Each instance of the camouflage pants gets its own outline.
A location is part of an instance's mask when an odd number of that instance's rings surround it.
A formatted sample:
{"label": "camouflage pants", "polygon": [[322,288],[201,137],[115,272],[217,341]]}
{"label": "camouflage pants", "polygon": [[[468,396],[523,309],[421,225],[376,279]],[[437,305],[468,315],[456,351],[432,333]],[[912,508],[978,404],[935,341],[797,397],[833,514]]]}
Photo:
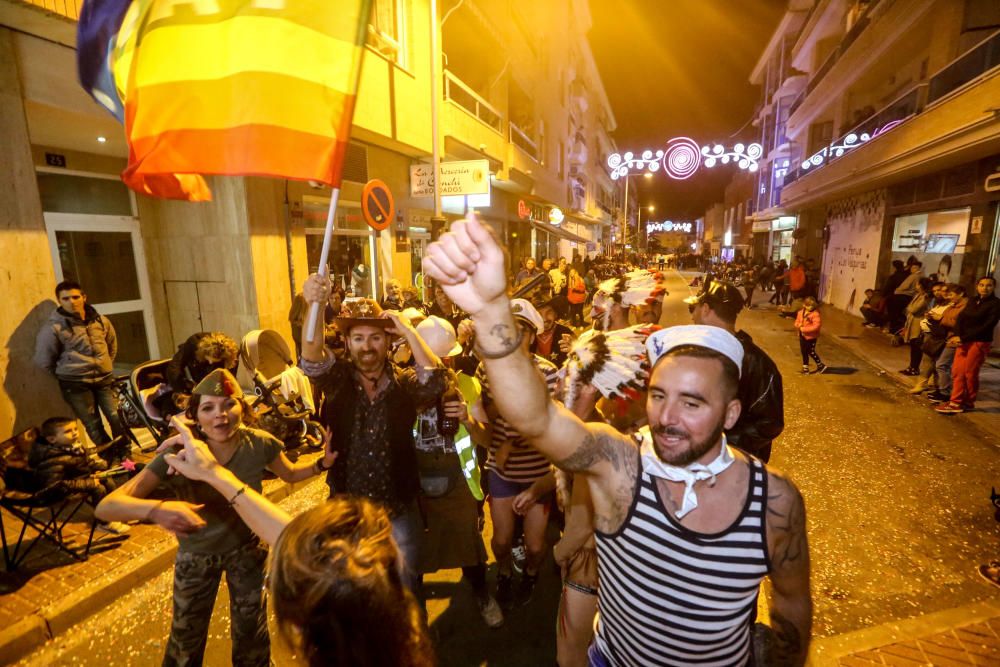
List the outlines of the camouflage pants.
{"label": "camouflage pants", "polygon": [[236,667],[267,667],[270,662],[270,646],[264,597],[264,567],[267,549],[255,540],[223,554],[207,554],[178,552],[175,562],[173,600],[173,614],[171,631],[162,665],[166,667],[200,667],[203,662],[210,620],[222,574],[225,573],[229,591],[232,647],[232,664]]}

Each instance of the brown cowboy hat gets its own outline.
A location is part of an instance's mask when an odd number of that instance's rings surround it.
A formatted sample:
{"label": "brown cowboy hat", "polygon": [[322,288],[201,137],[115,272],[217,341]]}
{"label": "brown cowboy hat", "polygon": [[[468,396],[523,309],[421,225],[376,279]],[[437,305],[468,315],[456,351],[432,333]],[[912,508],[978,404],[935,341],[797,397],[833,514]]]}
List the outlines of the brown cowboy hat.
{"label": "brown cowboy hat", "polygon": [[365,298],[344,301],[340,315],[334,319],[334,323],[341,332],[347,335],[352,327],[361,325],[385,328],[393,326],[393,320],[382,317],[382,310],[378,303],[371,299]]}

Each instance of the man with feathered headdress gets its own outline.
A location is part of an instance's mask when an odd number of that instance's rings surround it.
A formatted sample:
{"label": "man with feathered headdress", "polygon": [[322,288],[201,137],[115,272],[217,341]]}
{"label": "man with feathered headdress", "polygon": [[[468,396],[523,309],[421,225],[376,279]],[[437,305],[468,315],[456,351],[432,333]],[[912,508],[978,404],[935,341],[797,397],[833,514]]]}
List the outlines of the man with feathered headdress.
{"label": "man with feathered headdress", "polygon": [[632,306],[649,303],[653,308],[653,315],[658,322],[661,313],[663,297],[668,294],[664,285],[664,278],[661,273],[644,270],[635,270],[600,283],[592,303],[591,316],[595,328],[604,331],[611,331],[629,326],[629,311]]}

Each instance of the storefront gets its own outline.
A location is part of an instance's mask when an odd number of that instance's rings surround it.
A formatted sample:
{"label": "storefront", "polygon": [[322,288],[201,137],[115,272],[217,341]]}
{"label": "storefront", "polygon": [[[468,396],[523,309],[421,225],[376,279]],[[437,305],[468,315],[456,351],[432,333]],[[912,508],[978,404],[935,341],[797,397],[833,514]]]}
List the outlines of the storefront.
{"label": "storefront", "polygon": [[772,226],[772,220],[765,220],[761,221],[754,221],[752,227],[752,237],[750,253],[751,259],[765,261],[771,258],[771,250],[770,246]]}
{"label": "storefront", "polygon": [[793,216],[783,216],[771,221],[771,259],[776,262],[782,260],[784,260],[790,264],[792,259],[794,239],[793,235],[796,225],[796,218]]}
{"label": "storefront", "polygon": [[[907,261],[912,256],[922,263],[925,275],[934,274],[940,281],[955,282],[962,273],[962,266],[971,220],[971,207],[927,212],[894,217],[891,251],[893,260]],[[981,218],[976,233],[982,233]]]}

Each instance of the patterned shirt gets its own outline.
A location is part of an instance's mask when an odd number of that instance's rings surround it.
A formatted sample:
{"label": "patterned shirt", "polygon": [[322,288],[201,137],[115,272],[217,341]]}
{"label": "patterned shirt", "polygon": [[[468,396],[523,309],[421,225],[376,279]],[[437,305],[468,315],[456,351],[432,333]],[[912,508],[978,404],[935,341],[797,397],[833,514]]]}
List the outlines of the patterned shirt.
{"label": "patterned shirt", "polygon": [[[549,470],[549,461],[525,440],[502,415],[498,415],[492,422],[492,435],[486,467],[501,477],[510,481],[523,482],[532,482],[545,476]],[[532,355],[536,366],[544,378],[550,395],[554,395],[558,377],[558,368],[547,360],[537,355]],[[485,371],[481,364],[475,375],[482,385],[482,403],[488,410],[493,403],[493,398]],[[502,471],[497,464],[496,456],[501,446],[510,440],[512,448]]]}

